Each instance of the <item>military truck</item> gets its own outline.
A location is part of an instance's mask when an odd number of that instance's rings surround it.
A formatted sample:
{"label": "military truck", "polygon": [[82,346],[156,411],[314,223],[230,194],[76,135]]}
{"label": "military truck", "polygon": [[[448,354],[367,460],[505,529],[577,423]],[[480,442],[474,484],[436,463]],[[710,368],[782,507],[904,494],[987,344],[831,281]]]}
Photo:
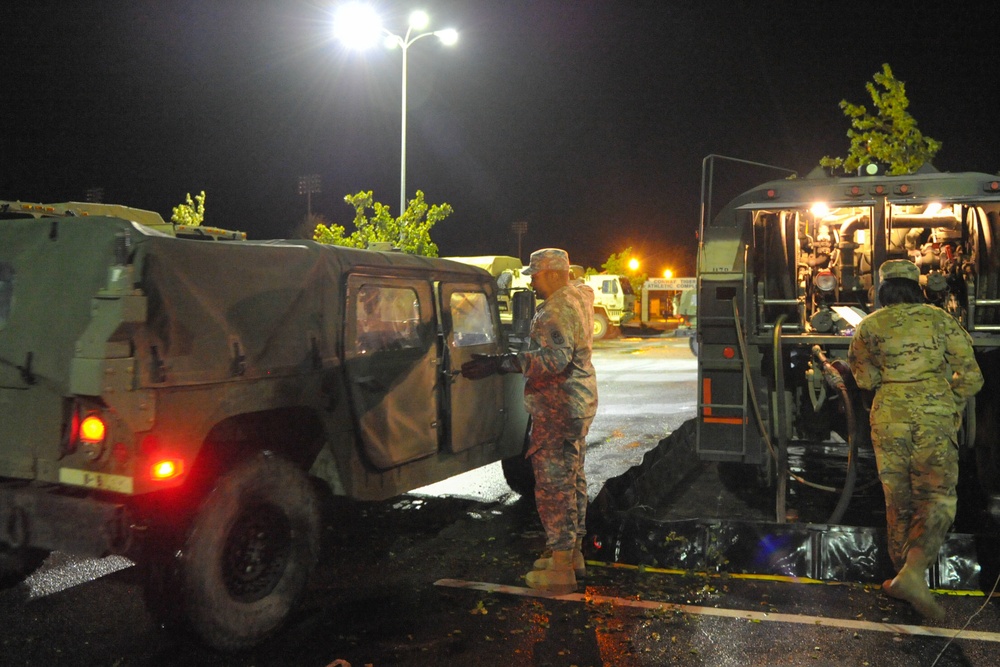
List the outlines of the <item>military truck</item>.
{"label": "military truck", "polygon": [[[607,274],[596,274],[584,275],[583,267],[573,265],[574,276],[591,286],[595,292],[594,315],[594,339],[611,338],[620,335],[622,326],[632,321],[635,316],[636,297],[626,276]],[[523,266],[518,258],[506,256],[458,256],[448,258],[480,267],[490,272],[496,280],[500,291],[500,302],[501,318],[506,322],[512,321],[510,303],[514,294],[523,291],[531,292],[530,277],[523,274]]]}
{"label": "military truck", "polygon": [[627,277],[613,274],[590,274],[583,277],[584,282],[592,287],[595,293],[594,314],[594,340],[621,336],[621,327],[630,324],[635,318],[635,310],[636,296]]}
{"label": "military truck", "polygon": [[[52,549],[88,557],[122,553],[137,563],[150,610],[168,626],[193,629],[208,645],[225,651],[248,648],[278,630],[298,597],[319,554],[321,520],[318,490],[363,501],[384,499],[499,460],[516,490],[527,491],[534,482],[523,453],[528,429],[521,375],[495,376],[475,383],[460,376],[460,365],[475,353],[500,353],[508,347],[500,326],[495,281],[485,270],[446,260],[318,245],[310,241],[206,242],[174,237],[121,217],[49,215],[0,220],[0,477],[0,548],[7,564],[26,565]],[[533,303],[516,304],[527,323]]]}
{"label": "military truck", "polygon": [[[987,384],[968,406],[960,435],[961,465],[968,504],[960,497],[960,507],[1000,511],[1000,372],[1000,177],[983,173],[940,173],[928,165],[914,174],[891,176],[876,168],[871,175],[832,177],[819,168],[806,177],[768,181],[739,194],[713,216],[710,185],[704,188],[698,255],[697,341],[698,345],[697,450],[701,460],[718,462],[721,475],[739,485],[775,490],[777,520],[785,521],[783,509],[789,447],[839,453],[848,460],[847,478],[835,491],[841,495],[830,522],[836,524],[851,498],[857,449],[870,446],[866,400],[852,379],[845,359],[855,324],[875,308],[879,266],[889,259],[907,259],[917,265],[927,300],[952,314],[970,334]],[[712,166],[706,157],[706,175]]]}
{"label": "military truck", "polygon": [[520,259],[510,256],[454,256],[447,259],[479,267],[488,272],[496,280],[498,288],[498,304],[501,322],[506,325],[511,325],[513,321],[513,302],[515,294],[522,291],[532,293],[529,276],[522,276],[523,265]]}

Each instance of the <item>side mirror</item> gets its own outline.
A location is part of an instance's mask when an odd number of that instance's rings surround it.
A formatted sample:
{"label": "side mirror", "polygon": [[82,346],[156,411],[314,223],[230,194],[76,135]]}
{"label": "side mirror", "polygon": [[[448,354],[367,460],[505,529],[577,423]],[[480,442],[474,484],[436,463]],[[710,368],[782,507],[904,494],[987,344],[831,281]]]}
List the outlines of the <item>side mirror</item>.
{"label": "side mirror", "polygon": [[513,317],[512,328],[512,332],[515,337],[523,338],[527,337],[530,329],[530,324],[535,312],[535,296],[533,290],[516,290],[512,296],[512,311]]}

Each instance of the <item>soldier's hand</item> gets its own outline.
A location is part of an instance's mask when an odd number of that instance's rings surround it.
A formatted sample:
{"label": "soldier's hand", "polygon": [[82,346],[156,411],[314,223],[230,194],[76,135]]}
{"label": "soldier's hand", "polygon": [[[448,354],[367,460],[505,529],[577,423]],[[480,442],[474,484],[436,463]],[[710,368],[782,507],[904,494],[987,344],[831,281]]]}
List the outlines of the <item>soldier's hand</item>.
{"label": "soldier's hand", "polygon": [[510,354],[486,355],[473,353],[470,361],[464,363],[461,368],[462,375],[469,379],[481,379],[494,374],[517,373],[522,372],[516,355]]}
{"label": "soldier's hand", "polygon": [[476,380],[485,378],[497,373],[500,371],[500,364],[499,355],[495,355],[473,354],[471,360],[462,364],[461,369],[462,376],[468,379]]}

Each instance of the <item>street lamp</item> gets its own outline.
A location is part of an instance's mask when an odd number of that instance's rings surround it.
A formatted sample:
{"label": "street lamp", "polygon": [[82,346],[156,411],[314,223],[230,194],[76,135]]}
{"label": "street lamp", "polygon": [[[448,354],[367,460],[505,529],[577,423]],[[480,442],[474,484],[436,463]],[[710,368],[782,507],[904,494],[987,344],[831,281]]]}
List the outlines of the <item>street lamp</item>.
{"label": "street lamp", "polygon": [[429,23],[429,16],[424,11],[415,11],[410,14],[406,33],[401,36],[393,33],[384,28],[378,15],[370,6],[359,3],[351,3],[340,7],[335,18],[335,36],[351,48],[366,48],[374,44],[382,36],[385,48],[400,48],[402,52],[401,139],[400,180],[400,217],[405,210],[406,180],[407,90],[407,53],[410,46],[423,37],[435,36],[446,46],[454,45],[458,39],[458,32],[452,28],[435,31],[425,31]]}

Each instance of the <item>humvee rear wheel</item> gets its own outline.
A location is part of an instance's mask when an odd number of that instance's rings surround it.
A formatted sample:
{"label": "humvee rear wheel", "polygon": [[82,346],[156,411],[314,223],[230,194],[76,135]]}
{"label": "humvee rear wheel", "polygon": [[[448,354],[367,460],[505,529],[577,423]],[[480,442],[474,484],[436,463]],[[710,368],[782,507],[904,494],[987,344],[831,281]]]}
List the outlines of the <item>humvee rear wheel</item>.
{"label": "humvee rear wheel", "polygon": [[0,547],[0,588],[6,588],[20,583],[38,569],[47,557],[49,552],[44,550],[28,548],[9,549],[5,547]]}
{"label": "humvee rear wheel", "polygon": [[599,340],[605,337],[609,332],[609,323],[607,317],[599,313],[595,313],[593,323],[593,340]]}
{"label": "humvee rear wheel", "polygon": [[241,650],[257,644],[279,628],[298,599],[318,558],[321,528],[318,500],[306,474],[287,461],[264,453],[224,475],[202,504],[190,529],[180,560],[180,579],[183,596],[183,613],[190,626],[208,645],[221,650]]}

